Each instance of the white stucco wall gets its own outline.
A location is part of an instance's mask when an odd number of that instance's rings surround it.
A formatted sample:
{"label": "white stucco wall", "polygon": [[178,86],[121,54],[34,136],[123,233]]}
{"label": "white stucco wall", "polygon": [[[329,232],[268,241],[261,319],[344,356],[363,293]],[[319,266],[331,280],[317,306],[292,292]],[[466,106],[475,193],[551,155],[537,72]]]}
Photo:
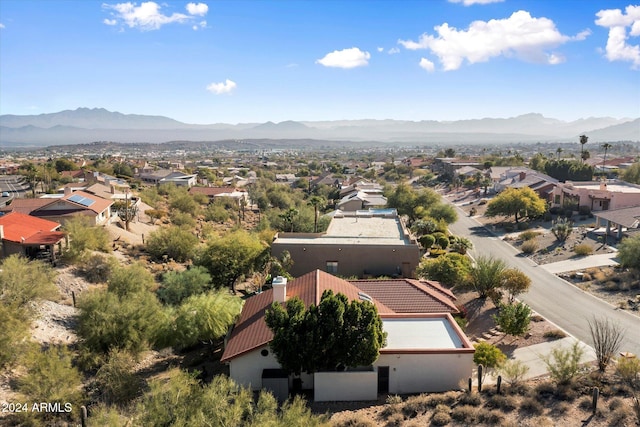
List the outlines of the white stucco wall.
{"label": "white stucco wall", "polygon": [[407,393],[438,392],[459,389],[461,381],[466,381],[472,375],[473,363],[473,353],[431,353],[419,354],[381,354],[373,366],[389,366],[389,393],[402,394]]}
{"label": "white stucco wall", "polygon": [[345,372],[323,372],[315,373],[314,378],[314,401],[364,401],[377,399],[377,384],[378,378],[377,371],[353,372],[347,371]]}
{"label": "white stucco wall", "polygon": [[[235,358],[229,361],[230,376],[234,381],[255,391],[262,389],[262,373],[264,369],[280,369],[281,367],[270,347],[265,346]],[[312,389],[314,386],[314,381],[313,374],[302,373],[299,378],[302,380],[302,389]],[[289,377],[289,387],[293,390],[293,377]],[[268,355],[263,357],[261,353],[264,348],[268,351]]]}
{"label": "white stucco wall", "polygon": [[[253,390],[260,390],[262,387],[262,375],[263,369],[279,369],[280,366],[270,348],[267,346],[258,349],[235,358],[229,362],[230,376],[233,380],[240,384]],[[267,356],[262,356],[261,351],[266,348],[269,352]]]}

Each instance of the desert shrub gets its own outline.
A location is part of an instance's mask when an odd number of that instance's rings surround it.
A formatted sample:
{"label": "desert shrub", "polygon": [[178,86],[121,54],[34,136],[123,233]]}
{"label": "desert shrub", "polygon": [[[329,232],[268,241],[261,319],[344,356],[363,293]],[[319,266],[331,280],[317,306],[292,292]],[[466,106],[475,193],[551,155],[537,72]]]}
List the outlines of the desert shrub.
{"label": "desert shrub", "polygon": [[585,205],[582,205],[578,207],[578,214],[581,215],[586,216],[590,214],[591,212],[591,210],[589,206]]}
{"label": "desert shrub", "polygon": [[530,224],[522,222],[524,223],[518,223],[517,225],[517,229],[520,230],[527,230],[529,227],[529,225]]}
{"label": "desert shrub", "polygon": [[430,234],[426,234],[428,235],[421,236],[419,239],[420,244],[426,249],[429,249],[435,244],[436,240],[434,236]]}
{"label": "desert shrub", "polygon": [[460,404],[463,405],[475,406],[476,407],[481,405],[482,403],[482,399],[479,393],[464,393],[461,397],[459,401]]}
{"label": "desert shrub", "polygon": [[563,338],[567,336],[565,332],[559,329],[555,329],[548,331],[544,332],[543,336],[546,338],[555,339],[559,339]]}
{"label": "desert shrub", "polygon": [[97,283],[106,282],[110,277],[111,273],[117,264],[116,260],[114,258],[105,256],[100,254],[92,254],[84,257],[81,263],[78,264],[77,270],[89,283]]}
{"label": "desert shrub", "polygon": [[[473,357],[473,362],[478,365],[482,364],[487,369],[495,368],[501,364],[506,360],[506,355],[497,347],[491,344],[485,342],[481,342],[474,345],[476,350]],[[486,369],[485,374],[486,376]]]}
{"label": "desert shrub", "polygon": [[448,425],[451,421],[451,417],[448,412],[440,411],[438,411],[433,414],[431,421],[431,424],[435,426],[443,426]]}
{"label": "desert shrub", "polygon": [[191,230],[177,227],[162,228],[151,233],[146,242],[146,248],[150,255],[157,260],[162,260],[165,256],[178,262],[184,262],[193,258],[195,248],[198,243],[198,239]]}
{"label": "desert shrub", "polygon": [[121,299],[132,294],[140,292],[145,292],[151,290],[155,287],[155,281],[153,275],[147,271],[141,263],[136,263],[129,266],[117,266],[112,272],[107,283],[109,292],[113,293]]}
{"label": "desert shrub", "polygon": [[334,421],[333,425],[336,427],[375,427],[377,423],[375,423],[364,416],[356,414],[351,414],[345,418],[337,421]]}
{"label": "desert shrub", "polygon": [[211,277],[205,268],[200,266],[195,266],[184,271],[171,271],[165,274],[162,278],[162,285],[157,291],[158,298],[165,304],[174,305],[178,305],[187,298],[191,296],[200,294],[211,288]]}
{"label": "desert shrub", "polygon": [[493,425],[500,424],[505,419],[505,415],[501,411],[497,410],[481,410],[479,413],[479,421],[486,424]]}
{"label": "desert shrub", "polygon": [[454,319],[459,327],[464,331],[466,331],[466,328],[468,324],[467,320],[464,317],[456,316],[455,315]]}
{"label": "desert shrub", "polygon": [[[65,403],[71,404],[71,412],[67,414],[69,422],[72,416],[77,416],[79,408],[83,402],[82,391],[82,379],[80,373],[72,364],[72,354],[64,347],[51,346],[46,350],[35,349],[25,356],[24,364],[28,373],[18,380],[18,389],[29,401],[36,402],[58,403],[64,408]],[[64,414],[42,412],[44,413],[31,413],[35,419],[49,419],[53,415],[59,420]]]}
{"label": "desert shrub", "polygon": [[402,397],[396,394],[392,395],[388,395],[385,401],[386,404],[390,405],[401,404],[402,402]]}
{"label": "desert shrub", "polygon": [[583,410],[587,411],[592,409],[592,398],[590,397],[584,396],[578,403],[578,407]]}
{"label": "desert shrub", "polygon": [[222,223],[230,219],[231,215],[231,211],[227,210],[224,206],[214,203],[206,207],[204,211],[204,219],[207,221]]}
{"label": "desert shrub", "polygon": [[538,248],[539,246],[537,241],[532,239],[533,240],[528,240],[524,242],[521,246],[521,249],[523,253],[527,254],[531,254],[535,252]]}
{"label": "desert shrub", "polygon": [[620,426],[625,425],[627,421],[633,416],[633,411],[629,408],[623,406],[612,409],[608,417],[609,426]]}
{"label": "desert shrub", "polygon": [[552,412],[558,415],[566,414],[571,408],[571,405],[567,402],[561,401],[556,403],[552,408]]}
{"label": "desert shrub", "polygon": [[507,412],[515,410],[518,406],[518,400],[513,396],[507,396],[499,394],[495,394],[488,400],[487,405],[488,407],[493,408],[500,409]]}
{"label": "desert shrub", "polygon": [[625,357],[618,357],[616,365],[616,373],[620,378],[623,382],[629,385],[633,385],[639,379],[640,371],[640,360],[636,357],[631,358]]}
{"label": "desert shrub", "polygon": [[404,420],[404,416],[400,413],[394,413],[389,416],[386,420],[386,426],[389,427],[401,426],[403,424]]}
{"label": "desert shrub", "polygon": [[571,347],[572,348],[564,349],[557,347],[553,348],[549,355],[542,357],[548,369],[551,378],[559,384],[568,384],[575,376],[579,370],[580,359],[581,359],[584,353],[584,349],[580,346],[580,342],[576,341]]}
{"label": "desert shrub", "polygon": [[609,363],[621,346],[624,335],[624,331],[620,325],[604,317],[599,318],[594,316],[588,323],[593,345],[596,355],[599,371],[604,372]]}
{"label": "desert shrub", "polygon": [[592,276],[588,273],[584,273],[582,277],[582,281],[590,281],[592,280]]}
{"label": "desert shrub", "polygon": [[529,370],[529,367],[521,361],[519,360],[510,359],[498,366],[497,371],[507,383],[514,385],[519,384],[524,378],[524,377]]}
{"label": "desert shrub", "polygon": [[588,244],[579,244],[574,247],[574,252],[579,256],[584,256],[592,254],[594,250],[593,246],[592,246]]}
{"label": "desert shrub", "polygon": [[98,251],[107,252],[111,250],[111,240],[108,233],[104,227],[95,226],[88,217],[82,216],[75,216],[64,223],[64,229],[69,239],[69,244],[65,250],[64,257],[70,261],[75,262],[79,260],[85,251],[98,250]]}
{"label": "desert shrub", "polygon": [[119,350],[114,350],[109,353],[107,362],[102,365],[98,370],[95,377],[96,385],[100,393],[101,400],[108,404],[123,404],[129,402],[139,394],[141,390],[142,384],[141,380],[133,373],[133,367],[135,363],[135,359],[132,355],[125,351]]}
{"label": "desert shrub", "polygon": [[535,238],[541,234],[542,233],[538,232],[532,230],[528,230],[521,233],[520,232],[519,239],[526,241],[531,240]]}
{"label": "desert shrub", "polygon": [[531,317],[531,310],[529,306],[521,302],[513,304],[500,304],[498,314],[491,317],[502,330],[506,335],[520,336],[524,335],[529,328]]}
{"label": "desert shrub", "polygon": [[441,249],[445,249],[450,245],[449,240],[446,236],[442,236],[437,238],[436,243]]}
{"label": "desert shrub", "polygon": [[548,381],[544,381],[536,385],[535,389],[533,391],[532,396],[538,396],[547,397],[551,396],[555,394],[556,387],[555,386],[552,382]]}
{"label": "desert shrub", "polygon": [[615,397],[611,399],[608,404],[608,408],[612,411],[624,406],[624,402],[621,398],[617,397]]}
{"label": "desert shrub", "polygon": [[463,404],[452,409],[451,414],[451,418],[456,421],[463,424],[468,425],[472,425],[477,423],[478,415],[479,411],[477,407],[466,404]]}
{"label": "desert shrub", "polygon": [[558,241],[562,242],[566,241],[569,236],[573,231],[573,222],[565,218],[561,218],[553,222],[551,229],[552,232]]}
{"label": "desert shrub", "polygon": [[626,238],[622,240],[618,246],[618,255],[621,263],[624,267],[635,268],[640,268],[640,258],[637,253],[640,253],[640,235],[635,235],[635,236]]}
{"label": "desert shrub", "polygon": [[531,397],[524,397],[520,404],[520,411],[530,415],[540,415],[544,412],[544,408],[542,404],[535,398]]}

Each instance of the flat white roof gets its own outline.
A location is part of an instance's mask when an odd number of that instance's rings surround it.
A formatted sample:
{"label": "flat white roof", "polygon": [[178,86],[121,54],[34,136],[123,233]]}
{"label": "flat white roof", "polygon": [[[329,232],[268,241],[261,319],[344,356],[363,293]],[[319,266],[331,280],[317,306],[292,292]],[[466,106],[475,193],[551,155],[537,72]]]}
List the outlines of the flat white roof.
{"label": "flat white roof", "polygon": [[384,331],[387,332],[387,346],[383,349],[388,350],[406,350],[413,349],[418,350],[441,349],[448,349],[465,348],[462,341],[447,318],[396,318],[392,319],[382,317]]}
{"label": "flat white roof", "polygon": [[[640,188],[636,186],[618,182],[619,183],[612,183],[608,182],[607,185],[606,190],[610,192],[631,193],[640,193]],[[579,189],[600,190],[600,182],[590,182],[586,183],[580,182],[573,182],[573,187]]]}

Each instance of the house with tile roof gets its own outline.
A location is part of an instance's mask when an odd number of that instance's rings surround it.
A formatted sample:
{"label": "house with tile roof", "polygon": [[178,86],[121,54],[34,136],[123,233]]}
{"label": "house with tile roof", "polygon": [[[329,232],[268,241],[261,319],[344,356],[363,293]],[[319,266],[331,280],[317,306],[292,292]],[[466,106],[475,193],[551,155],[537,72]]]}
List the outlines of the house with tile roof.
{"label": "house with tile roof", "polygon": [[336,211],[325,233],[277,233],[270,249],[274,257],[281,258],[284,251],[288,251],[294,263],[289,272],[294,276],[299,276],[316,269],[343,276],[366,277],[384,276],[395,277],[413,277],[420,260],[420,246],[398,215],[395,209],[371,209],[354,211]]}
{"label": "house with tile roof", "polygon": [[41,218],[56,222],[63,223],[71,217],[79,215],[86,216],[92,219],[96,225],[103,225],[108,223],[112,218],[111,207],[113,204],[113,200],[107,200],[92,194],[80,190],[71,192],[68,188],[66,192],[61,198],[58,194],[55,198],[21,199],[14,199],[11,204],[0,209],[3,213],[16,212],[23,213],[33,217]]}
{"label": "house with tile roof", "polygon": [[19,212],[13,212],[0,216],[0,238],[2,242],[2,247],[0,253],[0,259],[15,254],[19,254],[34,259],[38,259],[55,262],[62,250],[62,242],[65,238],[65,234],[57,230],[62,226],[58,223],[40,218],[36,218]]}
{"label": "house with tile roof", "polygon": [[[264,320],[265,312],[273,302],[283,303],[296,296],[307,306],[318,305],[325,290],[343,294],[350,300],[367,301],[375,305],[382,320],[384,329],[387,333],[387,345],[380,350],[380,355],[371,367],[354,371],[338,372],[303,373],[297,380],[304,389],[314,389],[315,400],[375,400],[379,394],[433,392],[458,388],[460,382],[470,377],[473,367],[474,347],[452,317],[452,313],[457,313],[453,295],[437,283],[412,280],[348,281],[316,269],[287,283],[286,279],[274,281],[273,288],[247,299],[240,316],[228,337],[221,361],[229,365],[230,375],[235,381],[254,390],[262,389],[267,382],[264,375],[279,370],[280,366],[269,345],[274,336]],[[286,375],[288,387],[293,387],[294,378]]]}
{"label": "house with tile roof", "polygon": [[640,185],[630,183],[620,180],[614,180],[586,181],[568,181],[557,186],[550,195],[552,207],[572,208],[577,211],[580,206],[587,206],[591,212],[619,209],[629,207],[640,206]]}

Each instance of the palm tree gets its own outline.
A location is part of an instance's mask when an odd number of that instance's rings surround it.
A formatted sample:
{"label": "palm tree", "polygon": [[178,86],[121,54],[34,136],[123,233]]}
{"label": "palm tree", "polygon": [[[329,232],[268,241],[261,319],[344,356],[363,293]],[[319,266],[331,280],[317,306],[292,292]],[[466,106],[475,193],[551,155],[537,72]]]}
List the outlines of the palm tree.
{"label": "palm tree", "polygon": [[606,178],[605,168],[606,160],[606,158],[608,149],[612,148],[612,145],[608,143],[605,143],[600,147],[604,148],[605,151],[603,161],[602,167],[602,171],[605,175]]}
{"label": "palm tree", "polygon": [[279,215],[284,221],[289,223],[291,227],[291,232],[295,231],[294,230],[294,220],[297,215],[298,215],[299,211],[295,208],[292,207],[283,213]]}
{"label": "palm tree", "polygon": [[560,155],[563,151],[564,150],[560,147],[558,147],[556,151],[558,160],[560,157]]}
{"label": "palm tree", "polygon": [[309,205],[313,206],[314,210],[314,233],[317,233],[317,229],[319,209],[322,207],[324,207],[326,203],[324,198],[323,198],[319,196],[313,196],[309,198],[308,203]]}
{"label": "palm tree", "polygon": [[579,136],[580,140],[579,139],[581,146],[581,157],[583,164],[586,159],[583,157],[584,151],[584,145],[588,142],[588,138],[585,134]]}

